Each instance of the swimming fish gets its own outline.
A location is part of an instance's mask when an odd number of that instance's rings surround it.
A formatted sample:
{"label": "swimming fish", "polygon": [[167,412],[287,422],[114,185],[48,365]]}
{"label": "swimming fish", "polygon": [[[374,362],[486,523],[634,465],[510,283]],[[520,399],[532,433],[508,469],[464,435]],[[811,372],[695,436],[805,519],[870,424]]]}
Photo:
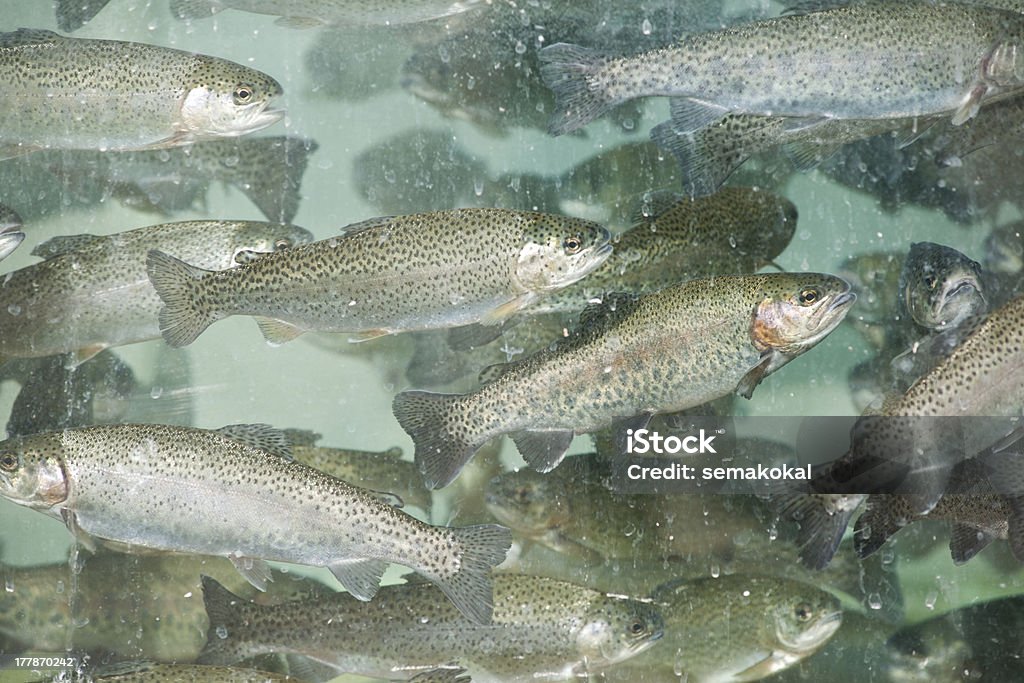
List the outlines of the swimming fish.
{"label": "swimming fish", "polygon": [[918,242],[912,244],[901,271],[899,287],[899,302],[901,307],[918,326],[931,330],[938,330],[956,327],[967,318],[985,313],[987,308],[980,264],[953,248],[931,242]]}
{"label": "swimming fish", "polygon": [[494,576],[494,609],[492,623],[482,625],[469,621],[444,600],[436,588],[422,582],[382,587],[374,602],[365,606],[344,593],[264,608],[242,600],[208,577],[203,578],[205,600],[210,621],[206,646],[198,661],[208,663],[233,663],[263,653],[302,655],[341,672],[356,673],[376,678],[406,680],[414,674],[440,668],[465,668],[475,683],[574,679],[605,669],[647,650],[662,637],[662,615],[649,603],[551,579],[521,575],[499,574]]}
{"label": "swimming fish", "polygon": [[805,11],[686,37],[675,46],[622,57],[562,42],[540,50],[541,76],[555,93],[558,107],[548,128],[553,135],[569,133],[603,114],[610,106],[639,97],[664,96],[682,98],[676,106],[675,127],[678,132],[697,132],[732,112],[787,117],[792,128],[810,127],[831,119],[885,119],[946,114],[955,125],[973,118],[984,103],[1017,92],[1024,84],[1016,64],[1016,53],[1024,44],[1024,15],[967,3],[899,2],[877,1],[858,2]]}
{"label": "swimming fish", "polygon": [[89,667],[71,672],[63,671],[45,683],[249,683],[304,683],[299,679],[288,675],[247,668],[228,667],[175,663],[162,663],[147,661],[128,661],[112,664]]}
{"label": "swimming fish", "polygon": [[643,426],[651,415],[690,408],[737,391],[748,398],[762,379],[820,342],[838,325],[856,299],[845,280],[815,272],[740,276],[725,276],[694,280],[639,297],[628,295],[610,296],[583,311],[577,331],[548,348],[496,371],[504,372],[472,394],[448,395],[417,391],[402,391],[393,402],[394,415],[415,443],[415,458],[431,488],[446,486],[484,443],[499,435],[510,434],[527,463],[539,471],[549,471],[559,463],[575,434],[594,431],[626,418],[635,429]]}
{"label": "swimming fish", "polygon": [[21,29],[0,35],[0,118],[5,122],[0,132],[0,159],[44,149],[138,150],[172,147],[207,139],[243,135],[267,127],[283,118],[283,110],[271,108],[281,97],[282,87],[265,73],[219,58],[139,43],[69,38],[45,30]]}
{"label": "swimming fish", "polygon": [[173,15],[183,20],[208,18],[226,9],[235,9],[254,13],[279,16],[278,25],[296,28],[310,28],[322,26],[353,25],[384,25],[412,23],[453,16],[487,4],[480,0],[238,0],[170,0],[170,7]]}
{"label": "swimming fish", "polygon": [[661,611],[665,621],[665,638],[657,647],[607,674],[613,681],[660,682],[674,680],[680,676],[695,683],[759,680],[783,670],[812,655],[826,644],[840,627],[843,616],[839,602],[835,597],[813,586],[785,579],[735,575],[701,579],[672,581],[657,588],[651,595],[652,604]]}
{"label": "swimming fish", "polygon": [[0,442],[0,496],[64,521],[78,540],[88,545],[95,539],[146,549],[228,557],[257,589],[265,585],[269,568],[262,559],[328,567],[345,588],[360,601],[373,598],[384,571],[391,562],[409,566],[437,585],[472,622],[489,623],[492,608],[489,569],[503,560],[511,542],[508,529],[494,525],[459,528],[431,527],[382,501],[373,493],[350,485],[314,469],[236,440],[249,436],[261,441],[265,431],[249,426],[231,426],[220,432],[171,426],[125,424],[46,433]]}
{"label": "swimming fish", "polygon": [[230,315],[254,315],[267,341],[280,344],[308,331],[351,332],[359,341],[404,331],[498,323],[552,291],[568,286],[591,272],[610,255],[609,231],[594,223],[556,215],[498,209],[460,209],[371,219],[349,227],[342,235],[263,258],[234,270],[208,272],[155,250],[147,257],[149,277],[165,305],[160,312],[160,328],[165,340],[174,347],[188,345],[212,323]]}
{"label": "swimming fish", "polygon": [[886,399],[879,410],[872,410],[860,418],[851,432],[850,446],[845,454],[816,471],[806,492],[779,497],[779,505],[800,523],[801,558],[808,566],[822,568],[830,561],[852,515],[871,493],[901,493],[914,514],[926,514],[939,503],[957,463],[992,448],[1004,449],[1016,434],[1014,420],[1024,409],[1024,297],[1018,297],[980,320],[969,322],[959,345],[904,393]]}
{"label": "swimming fish", "polygon": [[28,358],[73,352],[75,362],[82,362],[105,348],[159,338],[158,313],[162,305],[146,274],[146,253],[157,248],[211,268],[227,268],[277,250],[292,248],[313,238],[309,232],[297,226],[247,221],[186,221],[145,227],[108,236],[78,235],[55,237],[36,247],[32,254],[43,257],[43,261],[0,277],[0,358]]}
{"label": "swimming fish", "polygon": [[25,234],[21,229],[23,226],[22,220],[18,214],[12,209],[0,203],[0,261],[10,255],[21,243],[25,239]]}
{"label": "swimming fish", "polygon": [[785,198],[752,188],[732,187],[708,197],[692,199],[670,192],[649,193],[639,204],[635,225],[614,241],[614,250],[607,260],[584,279],[530,306],[525,314],[579,311],[608,292],[649,293],[682,281],[719,274],[745,274],[757,271],[781,254],[793,237],[797,222],[797,208]]}

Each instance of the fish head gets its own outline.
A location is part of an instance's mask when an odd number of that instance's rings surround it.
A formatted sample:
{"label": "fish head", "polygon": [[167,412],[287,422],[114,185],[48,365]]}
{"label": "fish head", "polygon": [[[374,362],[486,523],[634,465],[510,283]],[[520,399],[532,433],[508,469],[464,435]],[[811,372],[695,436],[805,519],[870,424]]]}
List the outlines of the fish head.
{"label": "fish head", "polygon": [[507,472],[491,480],[486,488],[485,505],[498,521],[528,538],[537,538],[566,525],[571,518],[571,504],[569,499],[551,477],[531,469],[523,469],[517,472]]}
{"label": "fish head", "polygon": [[987,303],[984,297],[980,265],[955,249],[932,243],[914,243],[901,274],[900,296],[913,320],[919,325],[931,329],[957,326],[967,318],[985,311]]}
{"label": "fish head", "polygon": [[794,357],[813,347],[835,329],[849,311],[856,298],[848,283],[839,277],[817,273],[779,273],[764,276],[760,300],[755,306],[752,318],[751,335],[754,346],[762,352],[773,352],[780,361],[768,369],[772,371]]}
{"label": "fish head", "polygon": [[607,595],[586,613],[576,634],[577,652],[584,657],[588,668],[593,669],[612,665],[630,658],[649,648],[664,635],[664,623],[661,613],[653,604],[620,596]]}
{"label": "fish head", "polygon": [[515,266],[515,275],[521,287],[528,291],[541,292],[561,289],[581,279],[601,265],[612,252],[611,235],[606,228],[593,222],[547,214],[535,214],[536,218],[526,228]]}
{"label": "fish head", "polygon": [[1024,270],[1024,222],[1015,222],[996,229],[985,239],[985,261],[987,269],[996,273],[1017,274]]}
{"label": "fish head", "polygon": [[237,264],[247,263],[252,260],[254,255],[266,254],[281,251],[312,242],[314,236],[307,230],[297,226],[287,224],[252,222],[240,222],[238,232],[234,237],[232,261]]}
{"label": "fish head", "polygon": [[0,496],[20,505],[36,509],[47,509],[66,501],[70,488],[63,464],[62,448],[59,436],[43,434],[0,441]]}
{"label": "fish head", "polygon": [[842,622],[842,611],[838,599],[826,592],[800,584],[793,584],[798,587],[775,606],[772,616],[775,630],[775,651],[799,657],[806,656],[816,651],[822,646],[835,634]]}
{"label": "fish head", "polygon": [[227,61],[209,57],[201,57],[193,74],[193,81],[181,104],[179,125],[182,131],[193,140],[239,136],[262,129],[275,123],[284,116],[284,110],[270,108],[284,91],[277,81],[265,74]]}

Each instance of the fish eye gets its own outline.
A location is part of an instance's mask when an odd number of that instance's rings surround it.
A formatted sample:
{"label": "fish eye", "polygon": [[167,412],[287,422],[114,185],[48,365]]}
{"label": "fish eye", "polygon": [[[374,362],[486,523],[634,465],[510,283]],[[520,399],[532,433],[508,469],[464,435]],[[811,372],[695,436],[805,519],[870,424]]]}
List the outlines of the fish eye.
{"label": "fish eye", "polygon": [[644,622],[640,620],[634,620],[629,626],[629,632],[633,635],[639,635],[643,634],[646,630],[646,626]]}
{"label": "fish eye", "polygon": [[795,607],[794,614],[799,622],[807,623],[813,616],[813,609],[806,603],[801,603]]}
{"label": "fish eye", "polygon": [[816,288],[808,287],[801,291],[798,298],[800,303],[803,305],[809,305],[814,303],[820,299],[820,293]]}
{"label": "fish eye", "polygon": [[291,240],[284,238],[278,238],[274,243],[274,250],[282,250],[291,248],[292,244]]}
{"label": "fish eye", "polygon": [[563,247],[566,253],[572,255],[580,252],[583,247],[582,239],[578,236],[568,236],[563,242]]}
{"label": "fish eye", "polygon": [[522,486],[516,489],[514,494],[515,498],[518,502],[527,502],[530,498],[531,491],[529,487]]}
{"label": "fish eye", "polygon": [[925,276],[924,281],[925,285],[930,289],[934,289],[937,283],[937,279],[934,275],[930,274]]}
{"label": "fish eye", "polygon": [[242,85],[236,88],[233,93],[233,96],[235,104],[242,105],[249,103],[252,98],[254,93],[251,87]]}
{"label": "fish eye", "polygon": [[12,453],[5,453],[0,456],[0,469],[10,472],[14,472],[18,467],[18,459],[16,455]]}

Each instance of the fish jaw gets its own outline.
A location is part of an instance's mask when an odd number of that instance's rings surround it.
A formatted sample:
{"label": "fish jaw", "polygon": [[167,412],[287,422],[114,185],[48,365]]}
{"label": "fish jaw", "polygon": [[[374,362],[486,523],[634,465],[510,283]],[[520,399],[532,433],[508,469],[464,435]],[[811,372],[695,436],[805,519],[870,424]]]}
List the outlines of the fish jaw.
{"label": "fish jaw", "polygon": [[984,312],[987,304],[978,279],[971,274],[962,278],[952,279],[946,283],[942,293],[937,302],[934,312],[936,327],[955,327],[972,315]]}
{"label": "fish jaw", "polygon": [[846,290],[831,296],[831,300],[825,301],[808,315],[806,311],[793,306],[790,302],[766,300],[759,304],[754,313],[751,329],[751,336],[754,346],[762,352],[770,352],[773,356],[766,374],[773,372],[793,358],[816,345],[827,336],[841,323],[857,298],[847,285]]}
{"label": "fish jaw", "polygon": [[0,495],[19,505],[47,512],[67,500],[69,495],[68,479],[61,459],[49,455],[45,452],[39,453],[19,439],[0,444]]}
{"label": "fish jaw", "polygon": [[237,137],[263,129],[282,119],[285,113],[284,109],[270,108],[275,97],[270,97],[244,105],[235,104],[232,95],[202,86],[198,86],[189,91],[181,104],[178,127],[179,135],[183,143],[225,137]]}

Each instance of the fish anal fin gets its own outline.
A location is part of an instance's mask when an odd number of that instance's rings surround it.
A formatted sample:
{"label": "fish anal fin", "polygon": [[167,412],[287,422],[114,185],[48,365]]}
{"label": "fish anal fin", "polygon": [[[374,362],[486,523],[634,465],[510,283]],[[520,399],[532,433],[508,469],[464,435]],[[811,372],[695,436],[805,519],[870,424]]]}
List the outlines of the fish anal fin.
{"label": "fish anal fin", "polygon": [[393,334],[393,330],[378,328],[374,329],[364,330],[359,332],[350,334],[348,338],[349,342],[354,343],[360,343],[369,341]]}
{"label": "fish anal fin", "polygon": [[331,572],[352,596],[362,601],[370,601],[377,592],[383,575],[389,564],[385,560],[361,558],[332,562],[328,567]]}
{"label": "fish anal fin", "polygon": [[293,340],[304,333],[306,331],[297,326],[281,320],[265,317],[256,317],[256,321],[260,331],[264,337],[266,341],[272,345],[280,345]]}
{"label": "fish anal fin", "polygon": [[265,592],[267,588],[267,583],[273,580],[272,572],[270,566],[265,560],[246,557],[232,553],[228,555],[228,558],[239,573],[244,578],[259,591]]}
{"label": "fish anal fin", "polygon": [[570,430],[536,431],[529,430],[515,432],[511,436],[524,460],[534,469],[540,472],[548,472],[555,468],[563,459],[574,437],[574,432]]}

